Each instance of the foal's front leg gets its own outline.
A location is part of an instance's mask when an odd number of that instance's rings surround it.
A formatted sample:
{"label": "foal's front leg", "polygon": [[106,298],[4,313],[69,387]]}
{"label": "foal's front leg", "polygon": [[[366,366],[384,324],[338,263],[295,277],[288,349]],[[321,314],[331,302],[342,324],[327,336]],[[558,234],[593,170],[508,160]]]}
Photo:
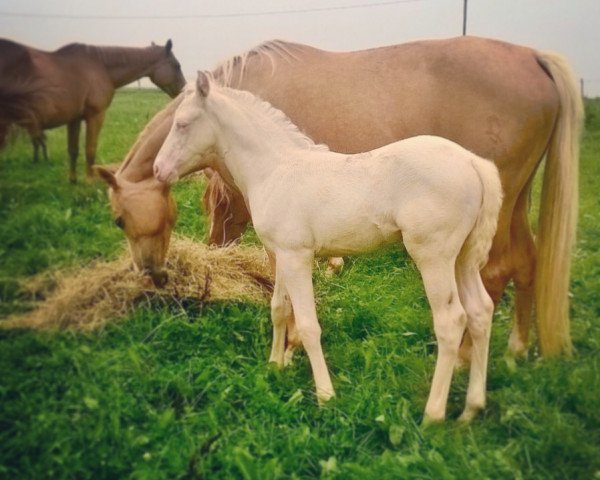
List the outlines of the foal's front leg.
{"label": "foal's front leg", "polygon": [[323,353],[320,339],[321,335],[321,329],[317,318],[312,281],[312,268],[314,257],[313,252],[309,250],[299,251],[276,251],[277,262],[276,267],[276,277],[283,281],[291,300],[296,323],[296,329],[309,359],[315,380],[317,397],[320,403],[329,400],[335,393],[330,377]]}
{"label": "foal's front leg", "polygon": [[269,362],[274,362],[280,367],[289,364],[286,358],[288,353],[286,349],[286,326],[294,325],[292,306],[282,278],[277,274],[275,254],[267,249],[267,253],[269,260],[272,274],[275,279],[274,289],[271,301],[271,318],[273,326],[273,331],[272,348]]}

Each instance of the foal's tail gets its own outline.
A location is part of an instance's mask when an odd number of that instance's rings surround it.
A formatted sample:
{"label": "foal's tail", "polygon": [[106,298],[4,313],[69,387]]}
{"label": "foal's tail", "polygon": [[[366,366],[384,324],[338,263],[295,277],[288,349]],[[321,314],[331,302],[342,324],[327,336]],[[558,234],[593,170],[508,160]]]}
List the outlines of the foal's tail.
{"label": "foal's tail", "polygon": [[572,347],[569,328],[569,302],[568,295],[572,248],[575,240],[578,202],[578,162],[580,134],[583,117],[583,106],[576,80],[566,60],[557,54],[552,53],[536,52],[539,63],[552,79],[560,99],[560,110],[546,155],[546,162],[542,189],[537,240],[538,253],[535,284],[537,328],[540,347],[542,355],[556,355],[562,353],[571,353]]}
{"label": "foal's tail", "polygon": [[503,192],[498,170],[493,162],[475,156],[472,160],[472,165],[479,177],[482,187],[482,198],[480,210],[474,226],[466,240],[461,253],[461,259],[467,266],[475,268],[479,272],[487,262],[493,239],[496,232],[498,219],[503,197]]}

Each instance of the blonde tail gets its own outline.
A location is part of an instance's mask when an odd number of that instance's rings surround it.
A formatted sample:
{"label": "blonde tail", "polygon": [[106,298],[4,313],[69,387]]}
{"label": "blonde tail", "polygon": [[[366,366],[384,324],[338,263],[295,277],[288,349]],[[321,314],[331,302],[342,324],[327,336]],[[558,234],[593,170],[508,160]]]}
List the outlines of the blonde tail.
{"label": "blonde tail", "polygon": [[538,63],[550,74],[560,97],[560,110],[546,156],[546,163],[543,181],[537,239],[538,254],[535,285],[537,328],[541,355],[552,356],[572,352],[569,323],[569,304],[568,293],[572,250],[575,239],[578,203],[578,166],[579,142],[583,116],[583,107],[575,78],[567,62],[562,56],[552,53],[537,52]]}

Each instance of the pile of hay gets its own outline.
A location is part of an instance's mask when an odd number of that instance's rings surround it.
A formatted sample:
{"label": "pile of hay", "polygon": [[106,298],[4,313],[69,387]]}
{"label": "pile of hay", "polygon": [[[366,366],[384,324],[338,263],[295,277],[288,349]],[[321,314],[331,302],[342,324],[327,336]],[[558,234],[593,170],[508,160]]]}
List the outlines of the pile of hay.
{"label": "pile of hay", "polygon": [[12,317],[0,323],[4,328],[70,328],[82,330],[91,330],[123,317],[141,305],[170,304],[182,306],[220,300],[231,300],[265,302],[269,297],[273,286],[268,261],[263,250],[256,247],[244,246],[234,246],[226,248],[213,248],[188,239],[176,238],[171,241],[167,265],[169,281],[163,289],[156,289],[149,279],[131,270],[131,260],[128,252],[124,252],[119,259],[109,262],[95,262],[88,266],[75,271],[46,273],[33,278],[23,285],[23,290],[35,300],[33,310],[23,315]]}

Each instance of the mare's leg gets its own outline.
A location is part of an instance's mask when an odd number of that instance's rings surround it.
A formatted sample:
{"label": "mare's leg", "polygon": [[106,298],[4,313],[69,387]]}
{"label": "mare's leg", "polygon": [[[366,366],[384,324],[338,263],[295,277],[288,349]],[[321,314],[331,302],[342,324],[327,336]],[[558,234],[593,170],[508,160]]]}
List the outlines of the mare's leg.
{"label": "mare's leg", "polygon": [[404,239],[405,247],[417,265],[422,277],[427,297],[432,310],[434,330],[438,345],[438,353],[430,392],[425,411],[424,422],[433,421],[442,421],[445,417],[447,401],[454,368],[457,361],[459,348],[467,320],[465,312],[461,304],[455,277],[455,267],[456,255],[447,255],[443,253],[444,248],[433,242],[412,242],[409,236],[405,235]]}
{"label": "mare's leg", "polygon": [[313,252],[307,250],[300,252],[280,251],[276,252],[277,262],[277,276],[283,280],[291,300],[298,334],[310,361],[316,386],[317,397],[320,402],[328,400],[335,394],[323,353],[320,339],[321,335],[321,328],[317,319],[312,280],[312,268],[314,257]]}
{"label": "mare's leg", "polygon": [[520,196],[515,207],[511,227],[511,257],[514,267],[513,281],[515,286],[515,315],[508,345],[509,352],[516,356],[526,355],[528,348],[528,340],[534,304],[535,284],[534,286],[536,263],[536,248],[527,215],[529,188],[526,188]]}
{"label": "mare's leg", "polygon": [[86,173],[89,178],[93,177],[94,173],[92,168],[95,162],[95,158],[96,154],[98,137],[104,120],[105,112],[103,111],[93,116],[86,118]]}
{"label": "mare's leg", "polygon": [[68,124],[67,128],[68,138],[68,150],[70,163],[70,167],[69,178],[72,184],[76,182],[76,164],[79,151],[79,139],[81,123],[81,120],[74,120]]}
{"label": "mare's leg", "polygon": [[284,355],[284,366],[287,366],[291,364],[295,350],[302,346],[302,342],[297,331],[294,317],[293,312],[287,319],[286,343],[286,347]]}
{"label": "mare's leg", "polygon": [[460,264],[460,257],[456,271],[460,298],[467,315],[467,326],[472,342],[470,375],[465,408],[460,418],[463,421],[470,421],[479,411],[485,407],[487,370],[490,335],[494,305],[484,286],[479,273],[475,268]]}

